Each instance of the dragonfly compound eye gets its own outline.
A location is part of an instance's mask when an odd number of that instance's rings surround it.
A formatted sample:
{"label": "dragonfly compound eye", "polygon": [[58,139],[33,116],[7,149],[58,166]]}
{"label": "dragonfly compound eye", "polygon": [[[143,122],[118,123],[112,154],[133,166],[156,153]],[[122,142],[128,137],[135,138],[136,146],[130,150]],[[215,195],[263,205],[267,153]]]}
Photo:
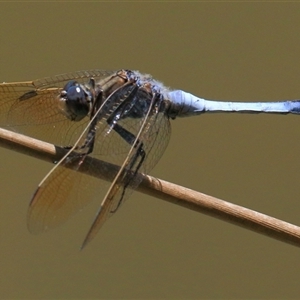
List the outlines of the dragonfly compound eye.
{"label": "dragonfly compound eye", "polygon": [[69,118],[74,121],[79,121],[88,115],[90,108],[90,104],[89,97],[87,93],[83,88],[81,85],[80,85],[75,81],[71,81],[65,85],[65,93],[64,97],[65,101],[65,113],[68,117]]}

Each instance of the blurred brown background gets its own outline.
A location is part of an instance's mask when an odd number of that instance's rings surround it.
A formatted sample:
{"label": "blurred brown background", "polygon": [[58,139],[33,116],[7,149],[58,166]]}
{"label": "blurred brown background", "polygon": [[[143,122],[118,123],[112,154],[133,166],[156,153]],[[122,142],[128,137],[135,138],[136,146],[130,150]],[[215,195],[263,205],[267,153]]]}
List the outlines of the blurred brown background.
{"label": "blurred brown background", "polygon": [[[82,253],[78,250],[95,213],[98,203],[94,203],[63,226],[44,235],[31,236],[26,229],[26,213],[29,200],[38,183],[50,169],[52,165],[0,148],[1,234],[0,299],[77,299],[144,298],[251,299],[298,298],[300,293],[299,276],[300,249],[226,223],[144,195],[136,193],[104,227],[93,242]],[[128,68],[151,74],[168,86],[185,90],[204,98],[240,101],[295,99],[300,97],[299,81],[300,77],[300,6],[296,3],[95,3],[0,3],[0,82],[29,80],[82,69],[111,69]],[[299,179],[300,175],[300,120],[299,116],[231,115],[203,115],[193,119],[178,119],[172,122],[172,138],[166,153],[151,174],[164,179],[279,218],[300,225]]]}

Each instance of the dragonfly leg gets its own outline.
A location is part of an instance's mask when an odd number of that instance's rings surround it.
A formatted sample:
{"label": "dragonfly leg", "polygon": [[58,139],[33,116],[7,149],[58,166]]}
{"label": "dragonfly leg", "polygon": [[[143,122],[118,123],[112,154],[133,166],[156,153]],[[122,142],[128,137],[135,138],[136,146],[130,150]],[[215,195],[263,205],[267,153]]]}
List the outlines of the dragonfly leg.
{"label": "dragonfly leg", "polygon": [[[101,88],[98,93],[93,105],[91,116],[92,118],[96,114],[96,118],[94,118],[89,127],[87,136],[83,145],[75,148],[81,150],[87,148],[86,156],[87,155],[93,152],[96,134],[97,126],[99,120],[103,118],[109,111],[109,110],[113,108],[115,101],[114,97],[119,97],[119,94],[112,95],[104,108],[100,111],[98,111],[102,105],[104,101],[104,93]],[[126,92],[123,100],[114,112],[107,118],[106,122],[112,127],[116,126],[117,120],[121,118],[121,114],[122,115],[126,109],[131,109],[134,105],[136,100],[134,99],[138,90],[138,86],[133,81],[120,88],[120,91]],[[133,144],[134,140],[130,143]]]}
{"label": "dragonfly leg", "polygon": [[[75,147],[75,150],[82,150],[87,148],[87,150],[85,154],[86,155],[90,154],[93,150],[94,146],[96,131],[96,126],[98,122],[98,118],[95,118],[91,123],[88,130],[87,136],[83,144]],[[95,100],[93,100],[93,106],[92,111],[93,109],[92,115],[97,111],[99,107],[103,102],[103,97],[104,97],[102,88],[100,89],[97,96]],[[93,79],[91,79],[89,84],[93,85],[93,90],[95,84]],[[74,146],[65,146],[67,147],[63,147],[68,150],[72,148]]]}
{"label": "dragonfly leg", "polygon": [[[137,174],[144,161],[146,156],[146,152],[145,152],[143,143],[133,134],[124,128],[116,122],[113,122],[114,118],[109,119],[111,120],[107,120],[107,123],[112,126],[114,131],[120,135],[127,143],[134,146],[137,150],[132,158],[123,175],[124,181],[122,193],[120,199],[116,208],[111,211],[112,214],[118,209],[122,202],[127,188],[131,183]],[[153,96],[151,101],[155,103],[161,99],[160,93],[155,93]],[[154,110],[157,105],[153,105]]]}
{"label": "dragonfly leg", "polygon": [[135,143],[135,147],[138,147],[137,150],[134,155],[130,162],[124,175],[125,179],[121,196],[119,201],[118,204],[115,209],[110,212],[113,213],[117,211],[121,204],[127,188],[134,177],[135,177],[139,170],[145,158],[146,154],[143,148],[143,143],[139,142],[134,135],[124,128],[118,124],[115,124],[113,128],[125,141],[131,145]]}

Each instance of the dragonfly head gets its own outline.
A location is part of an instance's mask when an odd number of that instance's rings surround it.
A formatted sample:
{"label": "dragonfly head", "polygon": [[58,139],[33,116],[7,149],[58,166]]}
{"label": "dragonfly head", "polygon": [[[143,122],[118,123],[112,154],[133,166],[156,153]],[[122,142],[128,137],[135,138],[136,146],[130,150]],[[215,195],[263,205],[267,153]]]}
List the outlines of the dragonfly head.
{"label": "dragonfly head", "polygon": [[88,115],[90,111],[92,103],[92,94],[88,87],[81,84],[73,80],[67,83],[64,88],[61,92],[60,97],[61,103],[63,106],[62,111],[70,120],[75,121],[79,121]]}

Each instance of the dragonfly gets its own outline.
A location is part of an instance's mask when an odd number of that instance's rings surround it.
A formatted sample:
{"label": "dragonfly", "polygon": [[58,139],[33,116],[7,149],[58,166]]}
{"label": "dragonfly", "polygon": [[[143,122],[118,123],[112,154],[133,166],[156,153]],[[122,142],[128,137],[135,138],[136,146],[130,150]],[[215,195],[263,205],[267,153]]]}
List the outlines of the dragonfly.
{"label": "dragonfly", "polygon": [[[105,221],[117,211],[121,205],[138,186],[141,180],[139,173],[148,174],[159,160],[167,147],[171,132],[170,120],[180,117],[194,116],[209,112],[300,114],[300,100],[289,100],[273,102],[233,102],[206,100],[181,90],[169,89],[150,75],[130,70],[121,69],[117,71],[91,70],[74,72],[31,81],[0,83],[0,126],[26,135],[64,147],[68,150],[66,155],[58,161],[37,187],[29,205],[27,217],[28,230],[32,233],[40,233],[60,225],[85,206],[94,198],[101,198],[102,200],[93,222],[82,244],[82,248],[94,238]],[[99,174],[99,170],[90,158],[97,159],[119,166],[113,174],[113,181],[108,183],[89,174]],[[84,166],[87,172],[81,172]]]}

